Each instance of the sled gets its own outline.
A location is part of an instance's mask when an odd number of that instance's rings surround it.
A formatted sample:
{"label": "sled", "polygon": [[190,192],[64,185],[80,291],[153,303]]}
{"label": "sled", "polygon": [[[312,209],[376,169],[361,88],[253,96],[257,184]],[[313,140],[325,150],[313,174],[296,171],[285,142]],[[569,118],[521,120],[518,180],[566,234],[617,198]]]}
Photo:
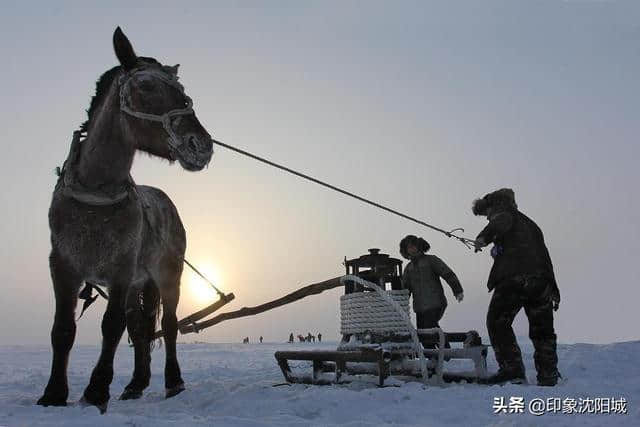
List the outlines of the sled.
{"label": "sled", "polygon": [[[419,361],[413,353],[412,348],[405,338],[404,342],[392,342],[373,344],[366,344],[355,342],[345,345],[334,351],[320,350],[288,351],[276,351],[275,357],[284,377],[287,382],[320,385],[352,383],[356,376],[365,375],[377,376],[378,386],[383,387],[385,379],[391,376],[406,377],[421,377],[422,373]],[[462,347],[423,349],[423,354],[427,361],[427,370],[432,383],[457,382],[477,382],[487,377],[487,368],[486,359],[488,346],[482,344],[481,339],[476,331],[444,333],[440,329],[417,330],[421,338],[437,338],[440,333],[444,338],[440,342],[462,343]],[[453,373],[444,371],[444,362],[458,359],[464,359],[472,361],[474,365],[474,373]],[[312,374],[295,374],[289,365],[289,361],[312,361]]]}
{"label": "sled", "polygon": [[[421,377],[423,381],[435,384],[464,381],[477,382],[487,377],[486,359],[488,346],[484,345],[477,331],[459,332],[445,332],[438,328],[414,330],[409,319],[409,291],[401,288],[401,261],[380,253],[378,249],[370,249],[368,254],[352,260],[345,260],[346,275],[341,278],[346,293],[340,297],[342,339],[337,350],[279,351],[274,354],[286,382],[323,385],[346,383],[361,375],[375,375],[379,386],[384,386],[385,379],[391,376],[406,377]],[[474,372],[464,373],[445,372],[444,363],[458,359],[472,360]],[[311,361],[312,369],[311,374],[295,374],[288,361],[293,361]],[[459,344],[453,348],[450,344]]]}

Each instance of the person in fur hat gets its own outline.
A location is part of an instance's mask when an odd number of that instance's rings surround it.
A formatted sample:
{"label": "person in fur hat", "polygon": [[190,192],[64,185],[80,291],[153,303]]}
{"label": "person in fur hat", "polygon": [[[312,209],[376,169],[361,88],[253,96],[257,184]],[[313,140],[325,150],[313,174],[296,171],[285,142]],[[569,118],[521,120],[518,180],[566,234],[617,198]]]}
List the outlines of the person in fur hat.
{"label": "person in fur hat", "polygon": [[538,386],[555,386],[560,376],[557,369],[556,335],[553,324],[553,311],[558,309],[560,298],[549,253],[542,232],[535,222],[518,210],[513,189],[503,188],[474,201],[472,208],[474,215],[486,216],[490,223],[476,236],[476,252],[493,242],[491,253],[494,261],[489,276],[487,286],[493,293],[487,315],[487,329],[499,368],[499,372],[489,378],[488,382],[495,383],[513,382],[518,383],[526,382],[525,371],[520,350],[513,331],[512,322],[522,307],[525,311],[529,322],[529,336],[533,343]]}
{"label": "person in fur hat", "polygon": [[[430,248],[429,243],[422,238],[412,235],[408,235],[400,241],[400,253],[406,259],[410,260],[404,270],[402,280],[403,288],[408,289],[413,296],[413,307],[416,314],[417,329],[439,327],[439,321],[442,317],[447,306],[447,301],[440,278],[445,280],[451,288],[457,301],[461,302],[463,298],[463,289],[456,275],[441,259],[434,255],[425,255]],[[423,344],[425,348],[433,348],[434,344],[425,340]]]}

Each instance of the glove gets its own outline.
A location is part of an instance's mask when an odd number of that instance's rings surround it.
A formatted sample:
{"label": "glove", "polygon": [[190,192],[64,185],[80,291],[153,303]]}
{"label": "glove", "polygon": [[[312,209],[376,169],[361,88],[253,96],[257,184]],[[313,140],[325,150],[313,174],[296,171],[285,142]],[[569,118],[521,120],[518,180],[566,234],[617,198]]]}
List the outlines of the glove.
{"label": "glove", "polygon": [[476,240],[474,244],[474,251],[475,253],[480,252],[482,248],[486,246],[488,244],[481,238],[480,238]]}
{"label": "glove", "polygon": [[504,253],[504,249],[502,246],[495,244],[494,245],[491,250],[490,255],[491,253],[492,258],[496,258],[498,256],[502,255],[503,251]]}
{"label": "glove", "polygon": [[458,302],[459,303],[463,301],[464,296],[463,292],[459,292],[461,293],[455,295],[455,297]]}

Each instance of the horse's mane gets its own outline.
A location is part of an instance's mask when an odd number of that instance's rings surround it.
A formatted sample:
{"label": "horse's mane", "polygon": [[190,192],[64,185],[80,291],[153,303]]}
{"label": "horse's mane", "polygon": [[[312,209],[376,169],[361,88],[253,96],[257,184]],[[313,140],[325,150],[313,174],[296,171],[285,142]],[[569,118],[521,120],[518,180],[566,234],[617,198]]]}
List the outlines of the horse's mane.
{"label": "horse's mane", "polygon": [[96,90],[95,94],[92,98],[90,104],[89,109],[86,110],[88,117],[86,121],[80,125],[80,130],[87,133],[91,119],[95,111],[101,103],[106,95],[114,79],[118,74],[121,69],[121,66],[116,66],[103,73],[96,82]]}
{"label": "horse's mane", "polygon": [[[122,67],[120,66],[115,66],[102,74],[97,81],[95,95],[91,98],[89,109],[86,110],[88,117],[85,122],[81,124],[80,129],[81,132],[87,132],[94,112],[102,102],[112,84],[114,79],[118,74]],[[137,59],[147,63],[156,64],[160,64],[158,61],[150,57],[139,57]]]}

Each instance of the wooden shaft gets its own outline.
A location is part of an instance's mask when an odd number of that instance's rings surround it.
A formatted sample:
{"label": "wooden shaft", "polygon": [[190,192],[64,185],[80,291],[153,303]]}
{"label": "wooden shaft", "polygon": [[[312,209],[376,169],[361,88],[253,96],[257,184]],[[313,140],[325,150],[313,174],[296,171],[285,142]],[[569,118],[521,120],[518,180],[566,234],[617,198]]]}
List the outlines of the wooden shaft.
{"label": "wooden shaft", "polygon": [[[190,315],[183,319],[178,322],[178,328],[183,335],[183,328],[188,325],[193,325],[196,321],[201,319],[207,316],[220,308],[233,300],[235,297],[233,293],[229,293],[220,298],[219,300],[205,308],[197,312]],[[165,333],[161,330],[160,331],[156,331],[152,338],[152,339],[156,339],[161,338]]]}
{"label": "wooden shaft", "polygon": [[191,323],[180,329],[180,333],[184,334],[201,330],[217,324],[226,320],[255,315],[296,301],[311,295],[315,295],[327,290],[342,286],[341,280],[342,276],[306,286],[280,298],[254,307],[244,307],[238,310],[220,314],[208,320],[198,323]]}
{"label": "wooden shaft", "polygon": [[230,293],[221,298],[217,301],[209,306],[201,310],[186,317],[178,322],[178,326],[182,334],[182,329],[187,325],[191,324],[207,316],[220,308],[233,300],[235,297],[233,293]]}

